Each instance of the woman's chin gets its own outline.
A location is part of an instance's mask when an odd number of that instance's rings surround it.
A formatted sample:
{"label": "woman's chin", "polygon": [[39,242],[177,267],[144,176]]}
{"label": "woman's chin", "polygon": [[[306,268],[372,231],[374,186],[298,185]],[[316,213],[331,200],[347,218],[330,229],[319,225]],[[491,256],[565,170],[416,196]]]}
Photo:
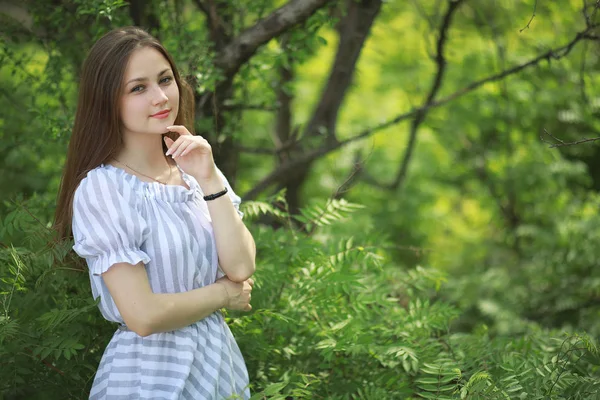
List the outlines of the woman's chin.
{"label": "woman's chin", "polygon": [[164,134],[162,133],[168,132],[167,127],[172,126],[175,122],[170,119],[162,121],[157,121],[151,126],[151,130],[154,134],[154,132]]}

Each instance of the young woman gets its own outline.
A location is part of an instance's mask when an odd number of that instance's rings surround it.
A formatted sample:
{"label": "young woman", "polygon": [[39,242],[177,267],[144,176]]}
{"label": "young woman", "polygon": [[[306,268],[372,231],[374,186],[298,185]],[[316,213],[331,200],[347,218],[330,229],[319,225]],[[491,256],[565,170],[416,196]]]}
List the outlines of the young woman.
{"label": "young woman", "polygon": [[172,58],[157,40],[139,28],[127,27],[110,31],[95,43],[82,67],[77,111],[58,200],[55,224],[62,238],[68,237],[72,228],[75,252],[87,261],[93,297],[101,297],[99,308],[105,319],[120,324],[103,355],[89,396],[93,399],[202,399],[249,398],[248,375],[242,355],[219,309],[249,310],[255,263],[255,243],[241,219],[240,200],[213,161],[211,147],[205,139],[191,134],[193,106],[191,90],[180,77]]}

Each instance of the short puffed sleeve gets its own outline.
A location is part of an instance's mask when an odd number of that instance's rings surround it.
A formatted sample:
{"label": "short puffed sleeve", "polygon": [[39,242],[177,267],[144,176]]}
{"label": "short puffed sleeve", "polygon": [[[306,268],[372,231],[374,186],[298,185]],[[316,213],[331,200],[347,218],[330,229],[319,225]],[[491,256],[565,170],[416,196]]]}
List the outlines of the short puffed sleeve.
{"label": "short puffed sleeve", "polygon": [[228,189],[228,193],[227,193],[233,204],[240,218],[243,218],[244,214],[244,213],[240,211],[241,198],[236,194],[230,185],[227,179],[220,169],[217,166],[216,170],[226,188]]}
{"label": "short puffed sleeve", "polygon": [[74,194],[72,227],[74,239],[74,251],[81,257],[85,259],[91,272],[95,275],[99,275],[105,272],[114,264],[124,262],[135,265],[141,261],[145,264],[150,262],[150,257],[140,249],[150,232],[146,222],[135,207],[135,192],[124,182],[118,183],[115,177],[110,175],[108,171],[100,169],[89,171],[87,176],[81,182]]}

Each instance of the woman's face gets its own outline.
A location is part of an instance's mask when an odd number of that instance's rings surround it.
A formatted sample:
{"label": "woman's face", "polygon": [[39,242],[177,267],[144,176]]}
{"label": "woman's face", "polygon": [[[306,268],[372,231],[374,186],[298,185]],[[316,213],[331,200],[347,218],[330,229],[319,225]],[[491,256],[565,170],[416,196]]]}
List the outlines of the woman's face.
{"label": "woman's face", "polygon": [[167,132],[166,126],[173,125],[178,113],[179,101],[179,90],[173,76],[173,72],[169,63],[160,52],[150,47],[142,47],[133,52],[127,65],[124,77],[124,91],[121,96],[120,105],[121,119],[125,134],[162,134]]}

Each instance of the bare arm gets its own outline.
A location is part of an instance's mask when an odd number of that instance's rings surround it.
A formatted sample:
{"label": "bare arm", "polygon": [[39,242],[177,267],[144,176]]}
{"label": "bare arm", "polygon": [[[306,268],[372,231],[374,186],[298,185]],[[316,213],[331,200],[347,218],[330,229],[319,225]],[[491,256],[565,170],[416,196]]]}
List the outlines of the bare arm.
{"label": "bare arm", "polygon": [[[236,282],[242,282],[252,276],[255,271],[255,263],[256,249],[254,240],[251,234],[237,213],[229,197],[226,195],[207,202],[208,209],[211,216],[219,263],[223,271],[232,280]],[[201,182],[201,187],[204,193],[209,194],[220,192],[224,188],[223,183],[217,175],[215,178],[208,182]]]}
{"label": "bare arm", "polygon": [[[218,256],[220,265],[228,278],[236,282],[243,282],[255,273],[255,243],[249,231],[239,217],[232,202],[228,196],[222,196],[216,199],[207,201],[208,209],[211,217]],[[205,195],[214,194],[223,190],[224,184],[215,165],[211,147],[207,140],[200,136],[192,135],[184,125],[174,125],[167,127],[168,131],[181,135],[174,141],[166,135],[164,140],[168,148],[166,155],[171,155],[179,167],[196,179]]]}
{"label": "bare arm", "polygon": [[224,277],[213,284],[204,287],[181,293],[153,293],[143,263],[136,264],[120,263],[112,266],[109,270],[101,275],[120,313],[129,329],[141,336],[147,336],[154,333],[172,331],[192,324],[225,307],[240,310],[250,310],[249,300],[253,282],[235,283]]}

